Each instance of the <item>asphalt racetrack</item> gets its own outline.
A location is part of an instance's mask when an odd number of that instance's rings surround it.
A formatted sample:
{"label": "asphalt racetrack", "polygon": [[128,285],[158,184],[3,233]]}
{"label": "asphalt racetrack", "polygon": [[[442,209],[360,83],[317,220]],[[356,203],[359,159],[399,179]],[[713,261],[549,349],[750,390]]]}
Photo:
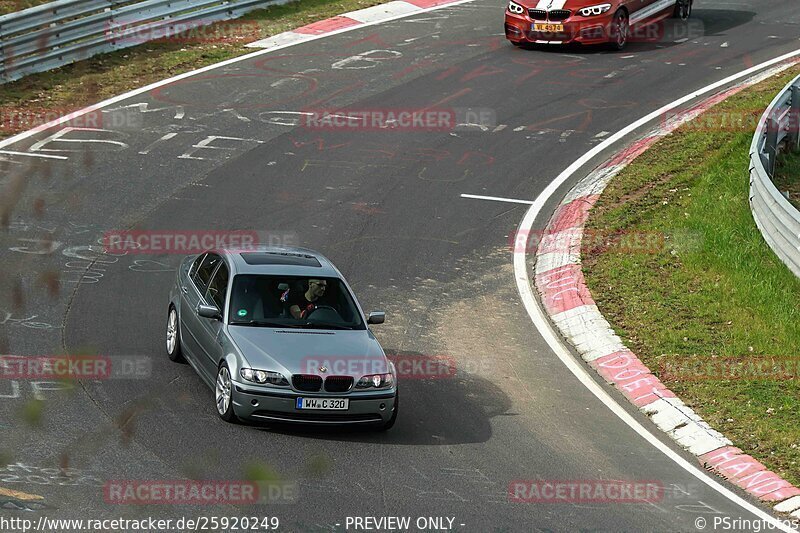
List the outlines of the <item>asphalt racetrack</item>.
{"label": "asphalt racetrack", "polygon": [[[503,1],[476,0],[258,55],[124,100],[106,109],[104,131],[52,129],[4,148],[24,155],[4,154],[0,178],[5,202],[14,205],[8,229],[1,233],[0,352],[20,355],[78,353],[148,357],[152,374],[146,379],[82,381],[74,384],[0,381],[0,453],[13,465],[0,472],[0,487],[42,496],[43,511],[3,510],[2,516],[86,517],[279,516],[282,531],[343,531],[347,516],[452,517],[454,530],[470,532],[541,531],[695,531],[698,516],[754,517],[658,452],[603,405],[553,355],[524,310],[515,285],[511,239],[528,206],[524,203],[463,198],[467,194],[531,201],[565,168],[603,139],[651,111],[697,89],[798,47],[800,4],[794,0],[697,1],[688,36],[630,45],[622,54],[594,49],[515,49],[503,37]],[[188,365],[169,362],[164,349],[167,296],[180,255],[107,255],[98,241],[106,231],[134,228],[145,230],[253,230],[293,240],[328,256],[348,278],[365,310],[386,310],[387,322],[372,329],[388,354],[425,358],[450,357],[459,369],[452,377],[403,380],[400,417],[391,432],[226,424],[216,416],[212,393]],[[296,501],[279,505],[159,506],[116,505],[105,502],[103,487],[108,480],[241,479],[255,470],[297,483]],[[533,504],[508,501],[509,482],[529,480],[656,480],[669,489],[662,501],[646,504]],[[483,125],[447,129],[308,128],[300,111],[344,108],[358,110],[454,109],[457,116],[484,120]],[[66,484],[52,474],[59,465],[74,469]]]}

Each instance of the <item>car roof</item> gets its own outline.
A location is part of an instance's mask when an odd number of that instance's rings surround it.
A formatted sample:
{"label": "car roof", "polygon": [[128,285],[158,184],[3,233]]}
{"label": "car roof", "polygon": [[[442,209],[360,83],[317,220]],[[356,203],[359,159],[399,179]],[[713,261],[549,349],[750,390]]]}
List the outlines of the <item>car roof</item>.
{"label": "car roof", "polygon": [[332,263],[320,253],[306,248],[294,247],[256,246],[245,250],[234,248],[220,248],[210,251],[227,257],[233,268],[232,274],[263,274],[286,275],[306,277],[332,277],[341,278],[341,275]]}

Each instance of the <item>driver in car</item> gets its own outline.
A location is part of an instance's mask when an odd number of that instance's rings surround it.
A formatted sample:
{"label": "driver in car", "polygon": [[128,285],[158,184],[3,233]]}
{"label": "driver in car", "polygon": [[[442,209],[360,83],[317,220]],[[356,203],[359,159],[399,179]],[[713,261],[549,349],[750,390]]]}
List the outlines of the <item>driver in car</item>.
{"label": "driver in car", "polygon": [[320,305],[324,304],[324,297],[327,286],[327,281],[318,279],[308,279],[308,288],[306,292],[295,296],[290,294],[290,305],[289,310],[292,316],[296,319],[304,319]]}

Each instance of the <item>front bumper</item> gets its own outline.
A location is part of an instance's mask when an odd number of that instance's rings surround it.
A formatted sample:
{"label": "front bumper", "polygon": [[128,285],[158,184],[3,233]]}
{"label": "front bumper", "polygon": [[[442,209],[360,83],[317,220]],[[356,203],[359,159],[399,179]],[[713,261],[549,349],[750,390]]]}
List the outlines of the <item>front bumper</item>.
{"label": "front bumper", "polygon": [[590,17],[582,17],[574,15],[562,21],[552,23],[564,25],[563,31],[555,32],[538,32],[533,30],[534,23],[547,23],[543,20],[535,20],[526,13],[517,15],[506,10],[505,17],[505,34],[507,39],[516,43],[561,44],[571,44],[575,43],[588,45],[608,43],[610,39],[613,13],[609,13]]}
{"label": "front bumper", "polygon": [[[311,424],[322,425],[358,425],[383,424],[390,420],[395,408],[397,389],[375,391],[363,391],[338,394],[334,393],[303,393],[288,389],[272,389],[260,388],[240,382],[233,382],[234,388],[232,397],[234,413],[241,419],[257,421]],[[295,409],[297,397],[349,398],[349,408],[345,411],[320,411]]]}

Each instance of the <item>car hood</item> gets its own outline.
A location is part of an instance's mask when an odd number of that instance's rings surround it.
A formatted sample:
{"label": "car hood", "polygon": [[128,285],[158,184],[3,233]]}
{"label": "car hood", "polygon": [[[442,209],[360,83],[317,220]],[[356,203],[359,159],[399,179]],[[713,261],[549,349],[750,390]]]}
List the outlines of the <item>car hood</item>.
{"label": "car hood", "polygon": [[520,3],[526,7],[545,10],[549,11],[561,9],[569,9],[574,11],[581,8],[606,3],[612,3],[611,1],[595,0],[524,0],[517,3]]}
{"label": "car hood", "polygon": [[276,329],[261,327],[231,326],[228,333],[251,368],[280,372],[287,376],[294,374],[322,374],[318,367],[325,366],[325,375],[351,375],[358,377],[371,373],[379,373],[386,368],[387,360],[380,345],[369,330],[356,330],[352,331],[340,330]]}

